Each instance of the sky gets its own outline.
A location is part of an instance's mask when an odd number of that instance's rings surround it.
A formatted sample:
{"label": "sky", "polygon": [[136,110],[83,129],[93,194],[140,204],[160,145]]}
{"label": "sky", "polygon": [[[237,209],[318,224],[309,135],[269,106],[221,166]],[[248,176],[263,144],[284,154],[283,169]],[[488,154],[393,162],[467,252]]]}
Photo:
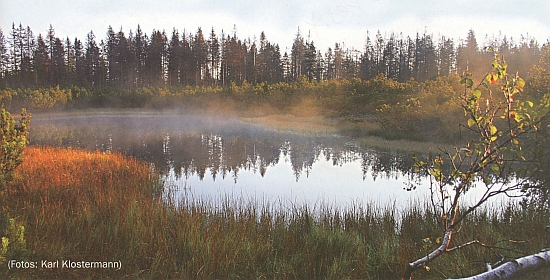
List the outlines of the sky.
{"label": "sky", "polygon": [[92,30],[98,39],[104,39],[109,25],[116,31],[122,29],[126,34],[137,29],[138,23],[146,34],[150,34],[154,30],[165,30],[169,39],[174,28],[181,32],[195,34],[199,27],[207,34],[213,27],[217,34],[232,34],[235,30],[239,39],[258,39],[263,30],[269,42],[280,45],[282,52],[291,47],[299,29],[304,38],[314,42],[317,49],[325,51],[336,43],[343,44],[345,48],[363,50],[367,36],[373,39],[378,31],[387,36],[392,33],[414,37],[425,32],[437,38],[443,36],[454,39],[456,45],[466,37],[469,30],[474,30],[479,43],[485,42],[486,35],[492,38],[505,36],[519,43],[521,36],[535,38],[541,45],[550,39],[550,0],[523,1],[501,0],[461,0],[457,1],[405,0],[245,0],[241,1],[225,0],[68,0],[0,0],[0,26],[7,38],[13,23],[31,27],[35,35],[46,34],[51,23],[58,37],[73,39],[77,37],[84,42],[87,34]]}

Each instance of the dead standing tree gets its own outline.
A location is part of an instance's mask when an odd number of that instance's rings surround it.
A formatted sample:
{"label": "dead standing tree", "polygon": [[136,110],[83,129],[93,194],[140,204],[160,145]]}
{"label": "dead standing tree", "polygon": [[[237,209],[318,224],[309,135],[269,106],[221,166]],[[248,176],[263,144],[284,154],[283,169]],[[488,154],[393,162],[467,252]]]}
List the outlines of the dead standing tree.
{"label": "dead standing tree", "polygon": [[[430,176],[431,204],[435,211],[441,215],[440,225],[443,231],[443,236],[437,239],[438,247],[424,256],[408,264],[402,279],[410,279],[413,272],[441,255],[475,244],[482,245],[480,241],[476,240],[452,247],[451,243],[453,235],[463,220],[490,199],[497,196],[520,196],[522,191],[534,178],[541,159],[537,152],[540,147],[537,136],[549,104],[548,97],[543,98],[537,106],[532,102],[516,100],[525,85],[525,81],[517,75],[507,74],[507,65],[500,54],[496,54],[492,69],[482,82],[475,88],[471,73],[466,73],[461,81],[465,88],[462,106],[467,117],[468,131],[477,135],[463,147],[456,147],[452,150],[442,149],[440,155],[425,162],[415,158],[415,170],[428,172]],[[495,95],[493,89],[498,88],[502,95]],[[474,200],[470,198],[475,189],[477,196]],[[444,168],[444,164],[452,167],[448,169]]]}

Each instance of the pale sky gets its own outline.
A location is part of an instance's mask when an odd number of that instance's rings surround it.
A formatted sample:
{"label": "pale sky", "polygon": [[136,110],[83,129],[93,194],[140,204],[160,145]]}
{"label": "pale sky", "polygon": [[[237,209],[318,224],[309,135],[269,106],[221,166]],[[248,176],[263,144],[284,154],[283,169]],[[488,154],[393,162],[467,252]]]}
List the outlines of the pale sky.
{"label": "pale sky", "polygon": [[469,29],[474,29],[479,43],[484,43],[486,34],[492,37],[502,34],[518,43],[521,35],[533,37],[542,45],[550,38],[550,1],[474,0],[446,1],[416,0],[277,0],[273,1],[257,0],[234,1],[229,0],[75,0],[0,0],[0,27],[8,38],[12,23],[31,27],[35,35],[46,34],[51,23],[58,37],[73,39],[77,37],[84,42],[88,32],[92,29],[98,39],[105,39],[109,24],[117,31],[121,28],[127,35],[130,30],[135,31],[139,23],[144,33],[151,34],[152,30],[165,30],[169,38],[174,27],[181,32],[195,33],[200,26],[206,34],[213,28],[219,36],[222,30],[227,34],[232,34],[235,25],[239,39],[258,38],[263,30],[269,41],[280,45],[282,53],[291,46],[299,27],[303,36],[307,39],[309,34],[316,47],[323,52],[336,43],[345,43],[345,47],[363,50],[368,31],[372,40],[379,29],[382,34],[399,33],[413,37],[425,31],[437,37],[443,35],[454,39],[455,44],[466,37]]}

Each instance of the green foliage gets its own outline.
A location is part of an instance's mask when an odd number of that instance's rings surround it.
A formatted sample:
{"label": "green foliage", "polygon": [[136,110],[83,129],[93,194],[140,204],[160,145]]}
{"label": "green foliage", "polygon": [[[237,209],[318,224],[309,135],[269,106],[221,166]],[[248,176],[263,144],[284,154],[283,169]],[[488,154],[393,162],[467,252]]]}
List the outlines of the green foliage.
{"label": "green foliage", "polygon": [[12,218],[6,220],[5,217],[0,217],[0,219],[4,219],[0,223],[1,236],[0,255],[0,264],[4,267],[7,260],[14,259],[20,261],[27,260],[30,252],[27,248],[26,244],[25,235],[25,227],[17,222]]}
{"label": "green foliage", "polygon": [[51,88],[45,88],[30,90],[25,91],[25,99],[30,101],[33,108],[44,109],[52,108],[56,105],[62,107],[69,102],[72,98],[72,94],[71,89],[62,89],[58,86]]}
{"label": "green foliage", "polygon": [[463,118],[459,105],[460,96],[459,77],[455,75],[451,75],[447,77],[439,77],[434,80],[430,80],[419,83],[412,81],[406,82],[406,89],[402,94],[394,96],[393,100],[388,98],[383,98],[383,104],[377,108],[376,112],[380,120],[379,123],[387,138],[391,139],[391,135],[402,135],[402,138],[413,140],[426,140],[444,142],[453,142],[460,137],[460,132],[457,128],[457,121]]}
{"label": "green foliage", "polygon": [[0,190],[4,189],[7,183],[13,179],[15,168],[21,164],[23,160],[23,151],[28,143],[28,135],[31,116],[27,114],[25,109],[22,109],[21,116],[18,126],[9,112],[3,107],[0,112],[0,134],[1,138],[0,157]]}

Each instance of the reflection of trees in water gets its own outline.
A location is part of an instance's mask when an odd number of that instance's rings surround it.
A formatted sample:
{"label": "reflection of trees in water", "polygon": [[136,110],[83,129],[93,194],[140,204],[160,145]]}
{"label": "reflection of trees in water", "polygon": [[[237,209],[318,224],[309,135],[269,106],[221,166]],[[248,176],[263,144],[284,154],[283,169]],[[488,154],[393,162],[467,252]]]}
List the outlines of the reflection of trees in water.
{"label": "reflection of trees in water", "polygon": [[364,177],[365,176],[370,173],[375,181],[379,177],[388,179],[392,178],[398,179],[399,175],[406,175],[411,171],[412,160],[403,156],[390,153],[381,153],[379,152],[375,153],[362,153],[362,165]]}
{"label": "reflection of trees in water", "polygon": [[152,125],[145,129],[140,126],[130,125],[121,121],[105,123],[101,121],[94,126],[84,126],[72,123],[57,124],[37,123],[33,127],[31,144],[46,145],[69,146],[87,149],[99,149],[107,152],[118,151],[151,162],[161,174],[168,174],[173,170],[177,178],[187,178],[197,175],[201,180],[208,176],[215,180],[219,177],[225,178],[231,176],[236,181],[241,170],[252,171],[264,176],[269,166],[275,166],[281,160],[290,163],[297,181],[302,175],[309,176],[314,164],[319,161],[329,162],[336,166],[341,166],[345,164],[360,161],[364,179],[371,175],[375,179],[381,177],[390,178],[410,174],[412,160],[410,156],[374,151],[366,151],[356,146],[345,143],[345,139],[334,137],[310,137],[296,134],[267,131],[257,128],[233,125],[225,129],[215,129],[210,133],[206,133],[196,128],[191,129],[157,126]]}

